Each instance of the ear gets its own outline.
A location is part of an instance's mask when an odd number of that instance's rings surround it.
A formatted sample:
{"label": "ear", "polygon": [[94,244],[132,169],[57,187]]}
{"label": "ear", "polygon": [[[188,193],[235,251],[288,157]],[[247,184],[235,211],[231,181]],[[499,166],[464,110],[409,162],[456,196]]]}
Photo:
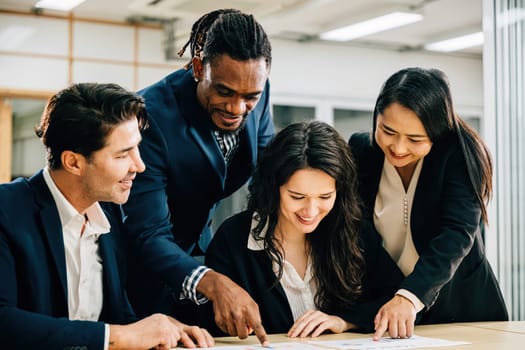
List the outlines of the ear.
{"label": "ear", "polygon": [[203,74],[203,63],[201,58],[197,56],[194,56],[192,59],[192,65],[194,74],[194,78],[198,81],[202,80]]}
{"label": "ear", "polygon": [[86,160],[84,156],[78,153],[68,150],[62,152],[61,159],[62,167],[68,172],[75,175],[80,176],[84,167]]}

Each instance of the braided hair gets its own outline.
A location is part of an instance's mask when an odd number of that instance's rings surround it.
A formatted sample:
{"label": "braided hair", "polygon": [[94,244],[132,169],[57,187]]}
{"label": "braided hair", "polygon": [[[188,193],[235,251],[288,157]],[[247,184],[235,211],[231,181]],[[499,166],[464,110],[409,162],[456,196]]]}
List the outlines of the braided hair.
{"label": "braided hair", "polygon": [[[199,18],[193,25],[189,39],[178,53],[181,58],[189,44],[191,57],[200,57],[204,62],[213,60],[216,57],[225,54],[236,60],[244,61],[263,57],[269,67],[271,63],[271,46],[267,35],[262,27],[255,19],[252,15],[245,14],[238,10],[234,9],[220,9],[208,13]],[[185,65],[185,69],[189,69],[192,64],[191,60]]]}

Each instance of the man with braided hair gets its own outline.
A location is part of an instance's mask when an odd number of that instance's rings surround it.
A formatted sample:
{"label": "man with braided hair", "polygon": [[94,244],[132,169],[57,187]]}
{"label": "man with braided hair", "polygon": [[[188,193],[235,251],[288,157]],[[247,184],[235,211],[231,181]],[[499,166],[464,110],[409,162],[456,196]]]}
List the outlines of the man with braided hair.
{"label": "man with braided hair", "polygon": [[217,325],[225,332],[245,339],[253,330],[263,344],[267,342],[267,336],[261,324],[258,306],[246,292],[226,276],[209,269],[191,256],[203,256],[211,237],[211,217],[217,204],[245,184],[251,175],[260,152],[273,137],[275,132],[270,113],[268,78],[271,64],[271,45],[263,28],[252,16],[233,9],[215,10],[203,16],[193,25],[190,39],[179,53],[181,57],[189,44],[192,58],[186,66],[139,92],[145,99],[150,127],[145,131],[140,149],[147,170],[137,177],[129,201],[122,207],[127,217],[125,225],[136,255],[135,266],[131,267],[129,290],[131,302],[139,314],[145,315],[157,312],[169,313],[183,320],[189,320],[190,314],[181,302],[200,304],[208,300],[212,301]]}

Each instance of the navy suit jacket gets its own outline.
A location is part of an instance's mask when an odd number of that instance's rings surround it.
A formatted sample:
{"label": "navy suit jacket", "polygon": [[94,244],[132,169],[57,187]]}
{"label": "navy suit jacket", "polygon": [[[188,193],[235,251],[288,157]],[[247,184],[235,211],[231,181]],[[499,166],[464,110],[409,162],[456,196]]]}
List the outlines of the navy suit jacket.
{"label": "navy suit jacket", "polygon": [[[412,273],[405,278],[392,260],[383,258],[388,254],[382,247],[376,246],[374,254],[382,254],[382,266],[375,266],[367,272],[368,280],[374,281],[370,287],[376,296],[382,294],[392,296],[398,288],[404,288],[416,295],[425,305],[425,309],[419,316],[421,323],[433,323],[471,321],[508,320],[507,310],[498,283],[486,258],[481,233],[481,210],[470,183],[464,159],[457,139],[451,137],[433,146],[429,154],[425,158],[416,189],[411,214],[411,230],[415,247],[420,257]],[[365,206],[364,219],[370,222],[368,233],[376,242],[381,241],[381,237],[373,228],[373,211],[385,155],[378,147],[371,144],[370,134],[366,133],[353,134],[349,141],[350,146],[357,163],[361,195]],[[370,307],[368,317],[370,324],[381,303],[377,303],[375,310]],[[386,268],[390,273],[382,273]]]}
{"label": "navy suit jacket", "polygon": [[240,132],[240,142],[236,153],[227,166],[213,133],[214,127],[209,115],[198,103],[192,70],[181,69],[139,92],[145,99],[150,127],[143,133],[143,140],[140,146],[141,155],[146,165],[145,172],[137,175],[128,201],[123,207],[127,216],[126,231],[134,244],[137,266],[131,268],[129,290],[129,297],[136,312],[141,315],[157,312],[173,313],[173,301],[179,298],[183,279],[200,264],[189,255],[197,243],[204,252],[211,238],[211,219],[214,208],[220,200],[230,195],[246,183],[253,171],[260,150],[265,147],[275,134],[271,118],[269,99],[269,84],[267,83],[260,100],[247,117],[245,126]]}
{"label": "navy suit jacket", "polygon": [[119,269],[121,256],[117,254],[114,230],[118,229],[119,223],[108,215],[113,232],[99,236],[99,252],[103,265],[103,281],[104,295],[103,308],[99,322],[85,321],[73,321],[68,319],[67,284],[66,264],[61,223],[56,205],[40,171],[28,180],[20,178],[8,184],[0,185],[0,342],[2,349],[103,349],[104,335],[104,323],[126,324],[135,320],[135,316],[126,297]]}

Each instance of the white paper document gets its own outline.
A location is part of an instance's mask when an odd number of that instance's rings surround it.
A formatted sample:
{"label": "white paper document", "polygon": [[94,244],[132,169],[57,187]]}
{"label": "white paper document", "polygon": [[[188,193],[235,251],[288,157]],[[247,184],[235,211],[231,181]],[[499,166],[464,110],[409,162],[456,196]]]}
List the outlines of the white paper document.
{"label": "white paper document", "polygon": [[407,339],[394,339],[387,337],[382,337],[379,341],[375,341],[371,338],[367,338],[340,340],[330,340],[326,341],[320,340],[311,340],[299,342],[297,341],[277,343],[272,343],[270,347],[264,347],[260,345],[237,345],[208,348],[208,350],[214,349],[217,350],[263,350],[268,349],[291,350],[325,350],[329,349],[338,350],[365,350],[388,349],[411,349],[435,347],[444,347],[470,344],[469,342],[444,340],[442,339],[422,337],[415,335]]}
{"label": "white paper document", "polygon": [[[312,350],[327,349],[324,347],[322,347],[315,344],[311,344],[308,342],[283,342],[281,343],[273,343],[268,347],[264,347],[260,345],[238,345],[215,347],[211,348],[207,348],[207,350],[260,350],[268,350],[272,349],[287,350]],[[204,348],[196,348],[199,349],[206,349]]]}
{"label": "white paper document", "polygon": [[310,341],[310,344],[315,344],[325,348],[341,350],[362,350],[385,349],[412,349],[434,347],[442,347],[471,344],[467,342],[457,341],[452,341],[440,339],[423,337],[413,335],[412,337],[405,339],[395,339],[387,337],[384,337],[377,341],[375,341],[371,338],[325,341]]}

